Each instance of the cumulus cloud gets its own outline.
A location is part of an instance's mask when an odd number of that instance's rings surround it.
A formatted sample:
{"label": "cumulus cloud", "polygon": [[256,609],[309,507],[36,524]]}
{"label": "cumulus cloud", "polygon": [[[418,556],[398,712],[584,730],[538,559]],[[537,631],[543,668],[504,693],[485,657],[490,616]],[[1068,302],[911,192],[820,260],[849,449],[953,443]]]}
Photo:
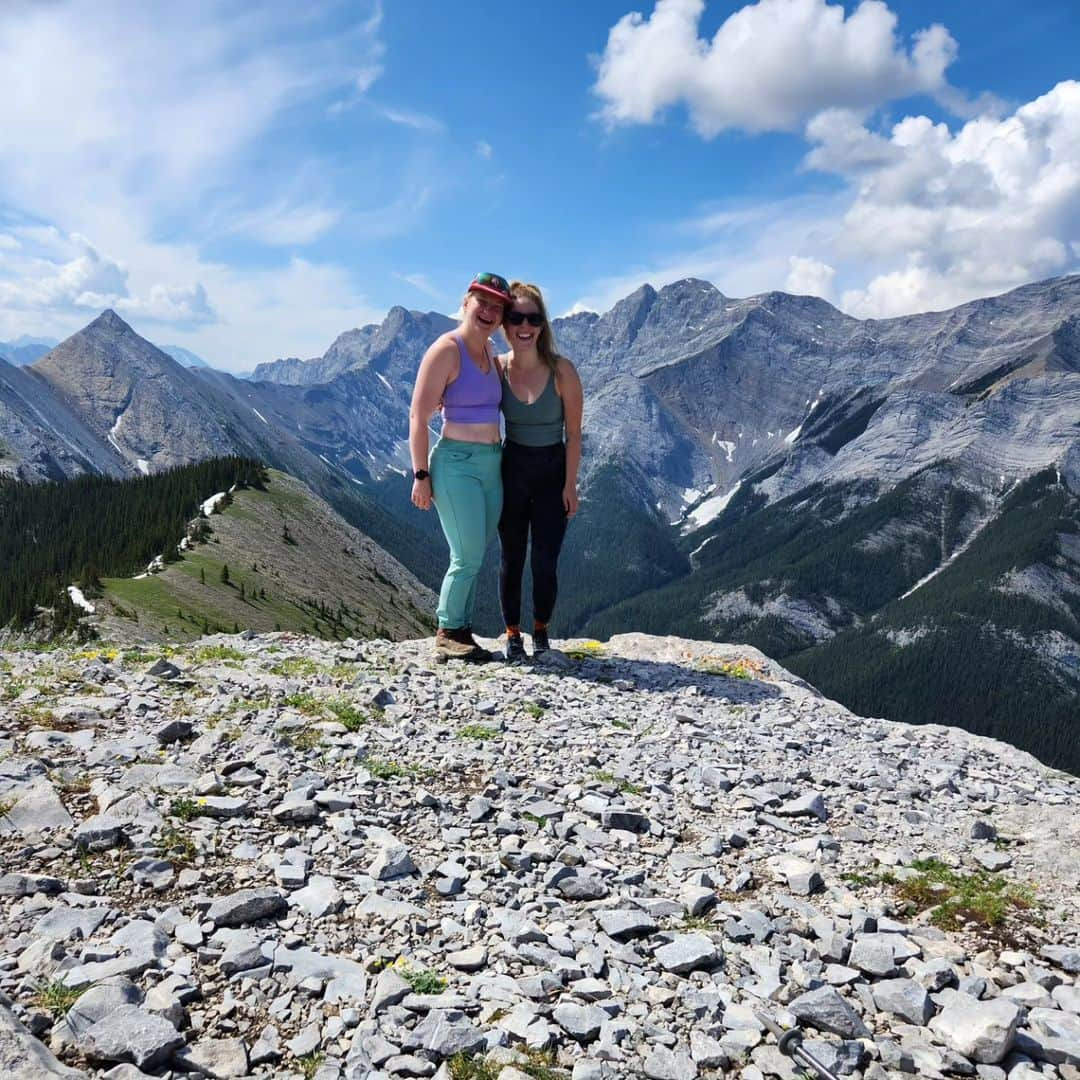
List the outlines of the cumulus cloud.
{"label": "cumulus cloud", "polygon": [[797,256],[791,256],[789,260],[790,269],[784,284],[784,290],[797,295],[817,296],[830,301],[833,295],[833,287],[836,271],[832,266],[813,258]]}
{"label": "cumulus cloud", "polygon": [[954,131],[923,116],[904,118],[886,137],[855,129],[846,116],[818,117],[808,131],[818,142],[807,163],[847,178],[853,196],[835,234],[838,257],[878,268],[866,282],[844,290],[841,306],[860,316],[884,316],[931,308],[943,308],[1035,279],[1067,272],[1077,267],[1080,238],[1080,82],[1068,81],[1001,119],[979,118]]}
{"label": "cumulus cloud", "polygon": [[80,322],[109,306],[130,316],[182,326],[213,322],[216,318],[202,283],[180,286],[155,283],[141,293],[131,292],[129,271],[122,263],[98,251],[88,239],[78,234],[66,235],[54,227],[31,227],[15,230],[17,246],[8,254],[0,253],[0,307],[8,309],[9,318],[12,312],[50,312]]}
{"label": "cumulus cloud", "polygon": [[[339,175],[314,158],[296,158],[286,130],[303,113],[325,117],[326,102],[347,93],[365,93],[382,72],[381,5],[377,0],[309,0],[303,5],[241,5],[225,0],[150,6],[131,0],[52,0],[47,4],[14,0],[0,4],[0,98],[5,104],[0,133],[0,233],[15,241],[0,240],[0,337],[26,332],[61,336],[83,325],[96,308],[113,306],[150,334],[169,324],[183,341],[224,366],[240,367],[326,339],[372,312],[344,269],[312,262],[283,261],[277,248],[307,245],[325,236],[345,214],[328,188]],[[242,265],[222,262],[222,238],[240,232],[263,247],[245,249]],[[46,223],[16,228],[8,222]]]}
{"label": "cumulus cloud", "polygon": [[179,327],[216,322],[217,315],[210,306],[205,288],[201,283],[188,287],[179,287],[156,284],[151,287],[146,296],[124,298],[116,303],[117,310],[128,316]]}
{"label": "cumulus cloud", "polygon": [[709,42],[699,36],[699,23],[705,8],[705,0],[658,0],[650,17],[629,13],[610,30],[606,47],[598,62],[594,91],[602,100],[601,115],[610,123],[651,123],[672,106],[684,104],[697,131],[708,139],[729,128],[750,131],[797,131],[808,117],[829,108],[871,110],[886,102],[919,93],[940,94],[949,91],[945,73],[956,55],[956,44],[946,29],[936,24],[916,33],[909,46],[897,37],[897,17],[882,0],[863,0],[849,16],[842,5],[820,0],[759,0],[731,14]]}
{"label": "cumulus cloud", "polygon": [[65,239],[56,229],[27,229],[16,247],[8,249],[12,254],[0,254],[0,306],[24,310],[39,308],[90,309],[109,305],[127,294],[127,272],[119,263],[101,254],[83,237],[76,234]]}

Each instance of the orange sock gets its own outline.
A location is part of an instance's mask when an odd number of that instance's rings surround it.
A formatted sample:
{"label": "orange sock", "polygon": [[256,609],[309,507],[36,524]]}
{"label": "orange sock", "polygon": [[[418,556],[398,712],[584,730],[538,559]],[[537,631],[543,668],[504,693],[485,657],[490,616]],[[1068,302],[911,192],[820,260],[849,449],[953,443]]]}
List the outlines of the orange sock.
{"label": "orange sock", "polygon": [[548,624],[544,622],[540,622],[539,620],[534,620],[534,631],[542,630],[546,630],[548,628]]}
{"label": "orange sock", "polygon": [[507,637],[516,637],[520,636],[520,627],[516,625],[512,626],[506,626],[506,633]]}

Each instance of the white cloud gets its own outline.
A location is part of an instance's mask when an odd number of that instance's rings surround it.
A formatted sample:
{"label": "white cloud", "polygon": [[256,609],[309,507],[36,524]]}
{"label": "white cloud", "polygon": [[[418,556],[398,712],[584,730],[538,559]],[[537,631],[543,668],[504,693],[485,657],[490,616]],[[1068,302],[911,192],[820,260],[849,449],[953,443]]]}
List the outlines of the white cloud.
{"label": "white cloud", "polygon": [[227,231],[246,234],[269,246],[300,246],[309,244],[325,234],[341,221],[344,212],[339,208],[311,203],[300,205],[291,205],[283,199],[263,207],[231,215],[226,225]]}
{"label": "white cloud", "polygon": [[[839,121],[844,135],[835,140],[830,122],[819,119],[809,129],[821,141],[808,160],[850,180],[853,198],[837,230],[836,255],[847,262],[877,268],[866,281],[844,291],[842,307],[859,316],[885,316],[932,308],[944,308],[1032,280],[1068,272],[1078,266],[1075,246],[1080,240],[1080,82],[1065,82],[1002,119],[983,118],[970,121],[955,132],[924,117],[909,117],[894,126],[888,138],[853,132],[847,119]],[[868,145],[880,152],[868,157]]]}
{"label": "white cloud", "polygon": [[116,303],[116,308],[123,316],[168,324],[174,327],[216,322],[216,314],[210,306],[205,288],[200,283],[190,287],[178,287],[154,284],[144,298],[123,298]]}
{"label": "white cloud", "polygon": [[689,276],[705,277],[727,294],[741,296],[777,288],[823,296],[858,317],[884,317],[946,308],[1013,288],[1030,281],[1080,271],[1080,81],[1067,81],[1003,116],[981,116],[952,126],[918,115],[905,117],[889,129],[875,130],[858,111],[832,107],[810,118],[804,131],[811,146],[804,160],[806,168],[833,173],[844,186],[831,194],[779,202],[705,207],[690,221],[668,223],[663,234],[683,241],[684,249],[658,253],[622,274],[595,282],[578,303],[604,311],[646,280],[657,286]]}
{"label": "white cloud", "polygon": [[808,295],[817,296],[830,301],[833,296],[833,284],[836,274],[835,268],[817,259],[799,256],[791,256],[789,260],[790,269],[784,284],[784,290],[797,295]]}
{"label": "white cloud", "polygon": [[[83,237],[74,235],[64,241],[56,230],[35,230],[26,230],[23,241],[17,241],[16,254],[0,255],[0,306],[29,311],[37,308],[92,309],[110,305],[127,293],[127,272],[120,264],[101,254]],[[45,243],[33,244],[38,238]]]}
{"label": "white cloud", "polygon": [[445,301],[446,297],[444,293],[434,286],[426,275],[422,273],[406,273],[394,272],[393,276],[409,285],[413,288],[438,301]]}
{"label": "white cloud", "polygon": [[949,91],[945,74],[956,53],[956,44],[945,28],[937,24],[916,33],[909,48],[896,36],[897,17],[882,0],[863,0],[849,16],[841,5],[821,0],[759,0],[731,14],[709,42],[699,37],[699,23],[705,7],[704,0],[658,0],[650,17],[628,13],[610,31],[605,51],[599,59],[594,91],[603,101],[601,115],[610,123],[651,123],[672,105],[686,105],[696,130],[708,139],[727,129],[797,131],[807,118],[827,108],[872,110],[886,102],[921,93],[939,94]]}
{"label": "white cloud", "polygon": [[155,282],[138,294],[131,293],[128,269],[118,261],[98,251],[86,238],[76,234],[67,237],[54,228],[32,227],[14,230],[18,235],[16,254],[0,255],[0,308],[6,308],[9,320],[14,312],[48,313],[60,318],[59,324],[70,328],[72,322],[81,323],[109,306],[128,316],[180,326],[189,326],[213,321],[215,317],[203,285],[175,286]]}
{"label": "white cloud", "polygon": [[493,156],[494,151],[492,145],[485,141],[482,140],[477,142],[476,149],[480,157],[486,160],[490,160]]}
{"label": "white cloud", "polygon": [[[381,5],[350,0],[309,0],[303,5],[243,5],[221,0],[165,5],[126,0],[52,0],[47,4],[16,0],[0,5],[0,228],[27,248],[20,251],[0,242],[0,330],[6,338],[24,331],[61,336],[83,325],[96,308],[111,306],[155,337],[165,333],[233,368],[330,340],[342,327],[373,314],[344,269],[323,263],[282,259],[272,248],[308,244],[324,236],[347,215],[347,208],[329,194],[327,185],[344,178],[317,160],[290,156],[286,127],[304,114],[322,116],[332,95],[367,90],[382,71]],[[266,248],[233,267],[222,261],[222,239],[240,231]],[[376,229],[359,214],[358,236]],[[350,185],[351,201],[364,201]],[[15,228],[9,221],[38,223]]]}
{"label": "white cloud", "polygon": [[405,108],[381,105],[377,105],[376,109],[379,114],[394,124],[411,128],[420,132],[438,133],[446,130],[443,122],[428,114],[415,110]]}

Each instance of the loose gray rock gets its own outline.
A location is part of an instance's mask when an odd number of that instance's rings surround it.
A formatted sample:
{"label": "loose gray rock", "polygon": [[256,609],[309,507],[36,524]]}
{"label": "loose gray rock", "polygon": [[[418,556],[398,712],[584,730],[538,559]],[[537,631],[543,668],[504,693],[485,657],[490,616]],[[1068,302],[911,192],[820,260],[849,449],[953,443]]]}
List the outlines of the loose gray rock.
{"label": "loose gray rock", "polygon": [[913,979],[888,979],[875,983],[872,989],[874,1001],[878,1008],[918,1026],[924,1026],[934,1014],[934,1006],[925,988]]}
{"label": "loose gray rock", "polygon": [[985,1002],[956,1000],[930,1021],[929,1027],[952,1049],[978,1064],[995,1064],[1003,1060],[1014,1044],[1021,1013],[1020,1007],[1014,1002],[1001,998]]}
{"label": "loose gray rock", "polygon": [[180,1050],[174,1057],[175,1063],[191,1072],[217,1080],[231,1080],[248,1075],[249,1063],[248,1052],[243,1041],[238,1038],[225,1038],[221,1039],[203,1038]]}
{"label": "loose gray rock", "polygon": [[5,1004],[0,1001],[0,1075],[15,1078],[65,1078],[69,1080],[87,1080],[84,1072],[65,1066],[37,1039],[30,1033]]}
{"label": "loose gray rock", "polygon": [[268,887],[256,889],[243,889],[214,901],[206,912],[206,917],[219,926],[228,927],[238,927],[283,913],[288,908],[286,898],[280,890]]}
{"label": "loose gray rock", "polygon": [[676,1052],[662,1046],[654,1048],[646,1058],[642,1067],[645,1076],[653,1080],[694,1080],[698,1074],[698,1066],[689,1054],[682,1052]]}
{"label": "loose gray rock", "polygon": [[1057,945],[1046,945],[1039,951],[1042,956],[1059,967],[1071,974],[1080,974],[1080,948]]}
{"label": "loose gray rock", "polygon": [[851,1039],[867,1037],[871,1034],[865,1023],[848,1002],[832,987],[821,987],[796,997],[787,1007],[797,1019],[818,1029]]}
{"label": "loose gray rock", "polygon": [[449,1057],[459,1053],[473,1054],[485,1046],[485,1036],[458,1010],[432,1010],[408,1035],[404,1041],[405,1048],[426,1050],[443,1057]]}
{"label": "loose gray rock", "polygon": [[654,955],[664,969],[679,974],[686,974],[695,970],[708,970],[720,963],[722,956],[720,949],[708,938],[700,934],[685,934],[676,936],[671,942],[656,949]]}
{"label": "loose gray rock", "polygon": [[83,1040],[85,1051],[90,1059],[114,1062],[129,1062],[144,1070],[154,1068],[167,1062],[175,1051],[185,1044],[185,1039],[171,1023],[134,1005],[120,1005],[88,1029]]}
{"label": "loose gray rock", "polygon": [[552,1011],[552,1016],[556,1023],[572,1038],[581,1043],[590,1043],[596,1039],[602,1026],[608,1019],[608,1015],[599,1006],[589,1005],[583,1006],[570,1003],[564,1003],[556,1006]]}

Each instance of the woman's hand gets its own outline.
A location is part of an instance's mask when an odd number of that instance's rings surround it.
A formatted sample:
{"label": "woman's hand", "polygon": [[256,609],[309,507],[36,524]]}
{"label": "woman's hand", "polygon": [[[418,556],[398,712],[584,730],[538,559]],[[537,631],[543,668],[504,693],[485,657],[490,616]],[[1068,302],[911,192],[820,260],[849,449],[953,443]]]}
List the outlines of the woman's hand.
{"label": "woman's hand", "polygon": [[567,518],[570,519],[577,513],[579,506],[579,499],[576,485],[567,484],[564,488],[562,494],[563,503]]}
{"label": "woman's hand", "polygon": [[430,477],[421,480],[414,479],[412,490],[411,498],[413,505],[422,510],[429,510],[432,505],[432,486]]}

